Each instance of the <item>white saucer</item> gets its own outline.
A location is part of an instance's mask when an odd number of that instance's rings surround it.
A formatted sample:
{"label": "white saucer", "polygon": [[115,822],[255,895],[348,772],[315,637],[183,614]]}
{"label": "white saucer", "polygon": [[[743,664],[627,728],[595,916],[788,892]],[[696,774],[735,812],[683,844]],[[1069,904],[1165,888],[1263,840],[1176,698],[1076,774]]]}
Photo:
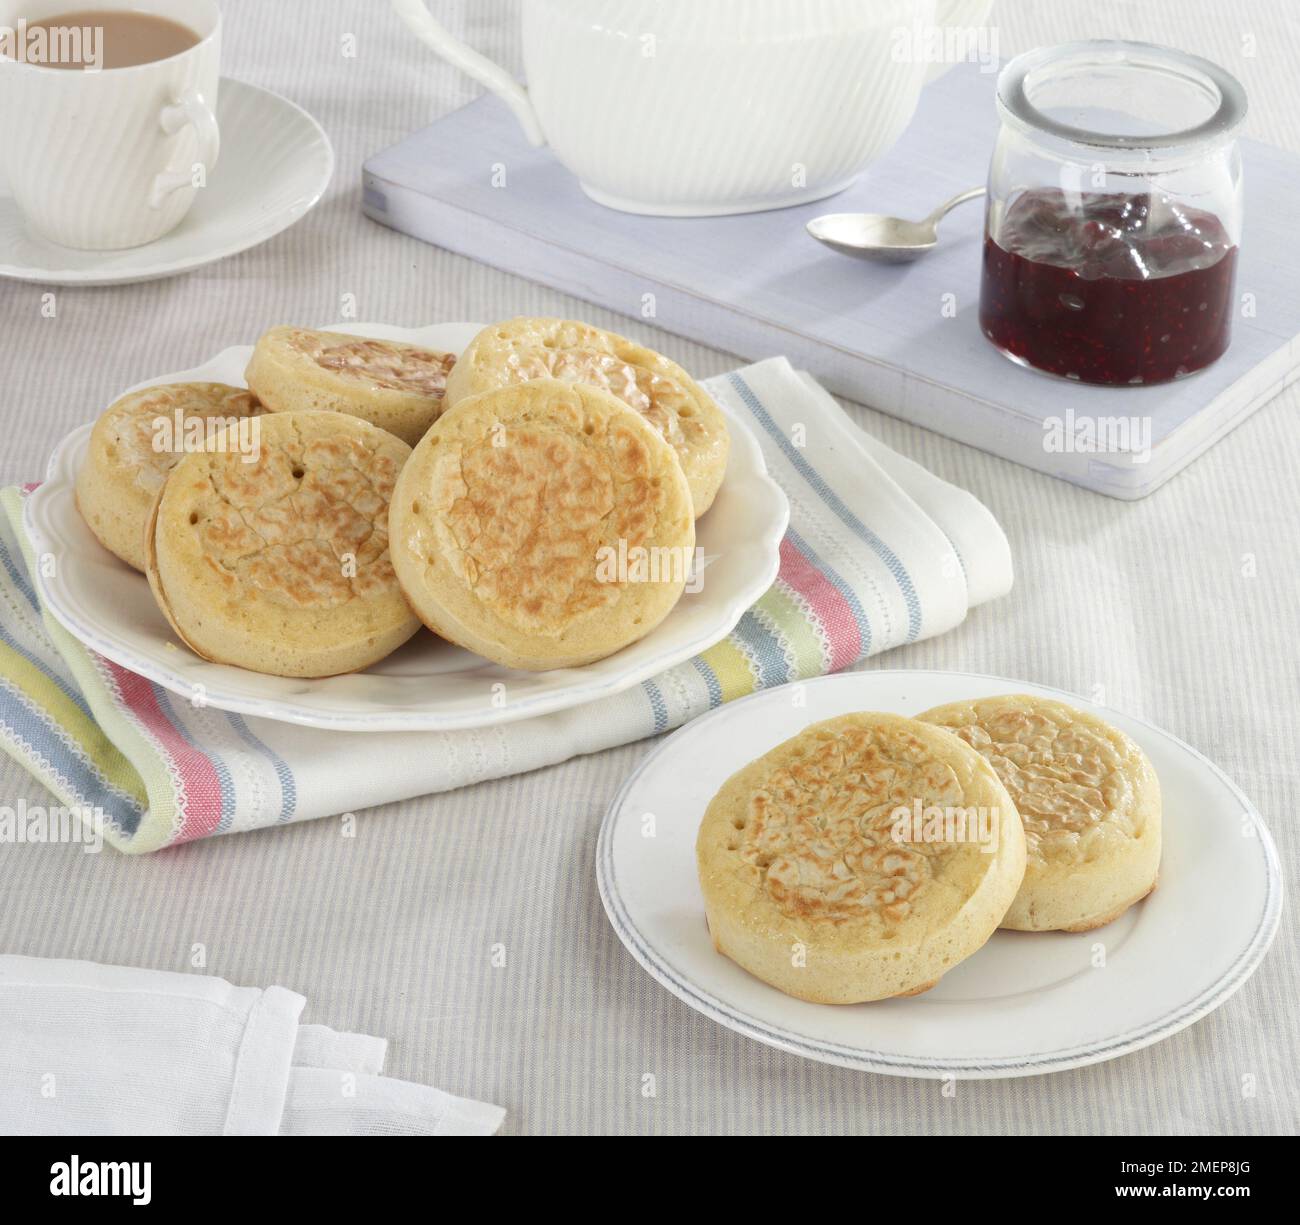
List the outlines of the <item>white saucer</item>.
{"label": "white saucer", "polygon": [[253,247],[283,231],[306,214],[321,197],[333,174],[334,154],[322,127],[302,109],[275,93],[238,81],[222,78],[216,107],[223,140],[220,159],[188,215],[175,230],[150,244],[126,250],[97,252],[68,249],[31,234],[11,195],[0,195],[0,277],[31,282],[90,286],[132,283],[174,276]]}
{"label": "white saucer", "polygon": [[[1284,885],[1276,849],[1254,806],[1219,769],[1189,745],[1143,721],[1044,686],[959,673],[876,670],[773,689],[719,708],[684,727],[658,747],[626,782],[602,825],[596,853],[601,898],[619,938],[648,973],[684,1002],[725,1027],[809,1059],[880,1073],[927,1078],[998,1078],[1036,1075],[1110,1060],[1172,1036],[1223,1004],[1257,968],[1277,930]],[[792,998],[752,976],[713,950],[698,884],[694,842],[707,803],[731,774],[812,723],[852,711],[875,710],[911,715],[950,701],[1007,693],[1036,693],[1095,710],[1142,746],[1159,775],[1163,802],[1163,853],[1158,889],[1111,924],[1082,934],[999,932],[922,996],[849,1006],[819,1005]],[[654,837],[646,837],[645,814],[656,814]],[[790,700],[800,687],[804,702]]]}
{"label": "white saucer", "polygon": [[[89,440],[90,424],[73,431],[55,450],[44,482],[25,502],[25,524],[35,552],[58,559],[51,573],[34,575],[48,611],[79,641],[116,663],[188,698],[201,693],[207,706],[311,727],[355,731],[441,731],[492,726],[578,706],[624,691],[700,653],[725,638],[776,578],[790,510],[784,494],[768,474],[759,443],[744,424],[723,407],[732,435],[732,449],[723,485],[711,510],[698,524],[697,543],[711,561],[699,591],[687,593],[665,621],[648,636],[606,659],[581,668],[532,673],[507,670],[423,631],[391,657],[364,672],[317,680],[281,679],[207,661],[176,644],[175,635],[159,612],[144,577],[108,553],[91,534],[75,507],[75,480]],[[415,330],[372,324],[339,325],[331,329],[460,353],[483,327],[476,323],[448,323]],[[197,369],[162,375],[143,384],[213,381],[242,386],[252,347],[228,348]]]}

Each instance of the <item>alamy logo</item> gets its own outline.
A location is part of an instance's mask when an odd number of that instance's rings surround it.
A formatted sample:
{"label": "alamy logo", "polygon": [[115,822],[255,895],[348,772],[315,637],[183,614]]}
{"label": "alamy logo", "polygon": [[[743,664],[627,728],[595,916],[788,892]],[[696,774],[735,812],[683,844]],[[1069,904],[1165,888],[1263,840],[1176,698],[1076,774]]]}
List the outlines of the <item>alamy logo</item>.
{"label": "alamy logo", "polygon": [[0,804],[0,844],[80,844],[86,853],[97,853],[102,849],[105,814],[101,808],[88,806],[69,807],[30,805],[22,797],[13,806]]}
{"label": "alamy logo", "polygon": [[709,562],[701,547],[689,548],[674,546],[629,546],[627,539],[619,539],[617,547],[609,545],[598,548],[596,554],[596,582],[603,584],[685,584],[686,594],[698,594],[702,589],[704,572]]}
{"label": "alamy logo", "polygon": [[995,73],[1000,68],[999,31],[998,27],[945,27],[918,23],[910,27],[899,27],[893,30],[891,56],[895,63],[949,64],[978,63],[983,74]]}
{"label": "alamy logo", "polygon": [[89,25],[29,26],[26,19],[20,18],[14,26],[0,26],[0,56],[21,64],[78,66],[94,72],[103,68],[103,27]]}
{"label": "alamy logo", "polygon": [[924,805],[918,797],[911,806],[901,805],[891,812],[891,837],[898,844],[975,844],[986,854],[995,854],[999,847],[1001,822],[998,807]]}
{"label": "alamy logo", "polygon": [[55,1196],[129,1197],[135,1206],[148,1205],[151,1201],[151,1162],[82,1162],[75,1153],[68,1162],[58,1162],[51,1166],[50,1195]]}
{"label": "alamy logo", "polygon": [[239,454],[246,465],[258,462],[261,454],[261,419],[254,417],[187,416],[179,407],[170,417],[160,415],[153,419],[152,446],[154,451],[161,454],[187,454],[196,453]]}
{"label": "alamy logo", "polygon": [[1054,454],[1128,454],[1135,464],[1144,464],[1150,461],[1152,445],[1151,436],[1152,422],[1150,417],[1100,417],[1076,414],[1073,409],[1067,409],[1064,417],[1054,416],[1045,418],[1043,424],[1045,453]]}

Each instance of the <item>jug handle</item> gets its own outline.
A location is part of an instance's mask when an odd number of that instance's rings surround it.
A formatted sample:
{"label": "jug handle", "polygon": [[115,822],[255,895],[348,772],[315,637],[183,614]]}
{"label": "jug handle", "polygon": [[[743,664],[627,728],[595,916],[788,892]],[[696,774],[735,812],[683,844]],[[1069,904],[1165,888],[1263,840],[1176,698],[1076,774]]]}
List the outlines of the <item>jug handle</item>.
{"label": "jug handle", "polygon": [[390,0],[393,8],[420,40],[441,57],[502,98],[515,114],[532,145],[540,147],[546,144],[546,139],[536,112],[526,91],[507,71],[456,38],[430,14],[423,0]]}

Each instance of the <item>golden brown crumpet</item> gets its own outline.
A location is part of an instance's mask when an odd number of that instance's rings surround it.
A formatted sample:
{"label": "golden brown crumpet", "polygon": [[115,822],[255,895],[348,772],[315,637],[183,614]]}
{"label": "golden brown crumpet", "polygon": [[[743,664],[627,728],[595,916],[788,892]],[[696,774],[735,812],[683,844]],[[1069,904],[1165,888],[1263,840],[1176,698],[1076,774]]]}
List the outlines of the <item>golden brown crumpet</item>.
{"label": "golden brown crumpet", "polygon": [[1025,864],[1024,836],[1013,803],[987,763],[969,747],[943,730],[893,715],[860,712],[813,725],[731,776],[708,806],[697,839],[697,865],[714,947],[757,977],[797,998],[820,1003],[853,1003],[921,993],[986,942],[1020,886]]}
{"label": "golden brown crumpet", "polygon": [[437,422],[415,451],[397,484],[390,523],[394,568],[410,603],[425,623],[443,637],[502,665],[531,671],[573,667],[604,658],[651,632],[673,609],[684,589],[695,540],[690,494],[673,449],[641,417],[611,395],[594,388],[541,379],[461,401]]}
{"label": "golden brown crumpet", "polygon": [[361,418],[391,433],[414,446],[442,412],[448,376],[456,361],[454,355],[402,343],[285,326],[268,331],[257,343],[245,379],[269,411],[333,411]]}
{"label": "golden brown crumpet", "polygon": [[954,703],[919,716],[952,731],[989,761],[1017,804],[1025,828],[1028,856],[1024,883],[1001,926],[1017,930],[1090,930],[1113,920],[1155,888],[1161,855],[1161,800],[1158,779],[1145,754],[1128,737],[1096,716],[1050,699],[1021,695]]}
{"label": "golden brown crumpet", "polygon": [[223,431],[262,413],[257,400],[247,391],[220,383],[158,385],[122,396],[107,409],[95,425],[76,485],[76,503],[88,526],[104,546],[137,570],[145,570],[145,528],[154,502],[167,477],[187,450],[201,449]]}
{"label": "golden brown crumpet", "polygon": [[473,395],[544,376],[605,389],[641,414],[676,451],[691,490],[696,518],[702,516],[712,504],[725,476],[730,440],[725,417],[709,395],[680,367],[663,356],[621,336],[574,321],[544,318],[520,318],[485,329],[465,351],[448,380],[447,401],[449,407]]}
{"label": "golden brown crumpet", "polygon": [[204,659],[285,677],[322,677],[363,669],[384,658],[418,631],[420,625],[401,594],[389,559],[387,529],[390,496],[410,447],[366,422],[336,413],[294,413],[261,417],[259,447],[254,463],[235,453],[188,454],[174,469],[156,503],[149,533],[148,575],[158,604],[181,639]]}

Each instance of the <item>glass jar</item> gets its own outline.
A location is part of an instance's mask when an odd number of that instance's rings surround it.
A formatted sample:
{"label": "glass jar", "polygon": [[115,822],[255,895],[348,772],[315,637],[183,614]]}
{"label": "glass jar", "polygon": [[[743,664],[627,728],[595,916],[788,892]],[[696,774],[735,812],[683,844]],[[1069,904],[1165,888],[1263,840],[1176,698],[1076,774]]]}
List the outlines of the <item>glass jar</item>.
{"label": "glass jar", "polygon": [[1214,363],[1229,346],[1234,312],[1234,286],[1243,212],[1240,156],[1236,136],[1247,111],[1245,90],[1232,75],[1211,62],[1173,49],[1135,42],[1091,41],[1032,51],[1008,63],[998,82],[1001,129],[991,164],[980,310],[981,330],[1000,351],[1019,364],[1077,381],[1114,386],[1160,383],[1194,373]]}

